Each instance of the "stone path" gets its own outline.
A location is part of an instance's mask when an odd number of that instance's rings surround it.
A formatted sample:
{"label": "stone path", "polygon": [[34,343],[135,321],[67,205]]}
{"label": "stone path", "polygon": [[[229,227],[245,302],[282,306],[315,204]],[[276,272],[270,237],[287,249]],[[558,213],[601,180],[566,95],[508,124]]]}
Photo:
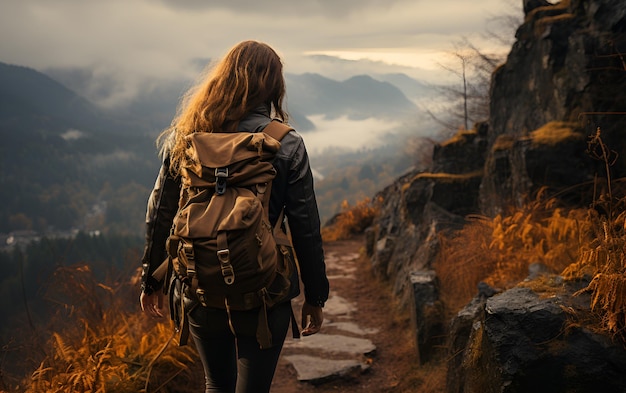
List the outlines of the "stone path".
{"label": "stone path", "polygon": [[[351,378],[367,370],[372,357],[376,351],[376,347],[368,337],[376,334],[379,330],[360,326],[358,322],[358,311],[355,305],[345,298],[341,292],[341,285],[333,285],[339,284],[340,280],[355,280],[356,261],[359,257],[358,253],[341,254],[330,252],[326,254],[327,269],[331,290],[329,299],[324,309],[324,324],[320,333],[297,340],[292,338],[288,335],[283,352],[282,359],[291,364],[296,371],[298,380],[316,385],[340,378]],[[300,310],[302,299],[298,298],[294,304],[294,310]]]}

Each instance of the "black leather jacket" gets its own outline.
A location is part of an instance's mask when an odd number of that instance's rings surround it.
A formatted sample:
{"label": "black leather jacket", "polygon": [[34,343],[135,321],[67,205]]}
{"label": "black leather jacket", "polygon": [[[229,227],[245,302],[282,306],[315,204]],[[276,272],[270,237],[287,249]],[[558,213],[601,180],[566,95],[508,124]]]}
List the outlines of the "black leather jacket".
{"label": "black leather jacket", "polygon": [[[295,252],[299,262],[301,277],[303,283],[306,303],[317,306],[323,306],[328,297],[329,285],[326,273],[320,230],[320,220],[313,185],[313,179],[307,152],[302,137],[293,130],[282,139],[280,149],[273,163],[278,174],[272,183],[269,217],[273,226],[276,221],[283,206],[290,228]],[[146,239],[143,259],[142,290],[147,293],[160,289],[163,284],[152,277],[154,271],[166,257],[165,243],[169,235],[173,220],[178,208],[178,202],[181,184],[179,177],[173,177],[169,170],[169,159],[165,157],[147,204],[146,223]],[[244,118],[239,124],[238,131],[260,132],[271,120],[267,108],[259,108]]]}

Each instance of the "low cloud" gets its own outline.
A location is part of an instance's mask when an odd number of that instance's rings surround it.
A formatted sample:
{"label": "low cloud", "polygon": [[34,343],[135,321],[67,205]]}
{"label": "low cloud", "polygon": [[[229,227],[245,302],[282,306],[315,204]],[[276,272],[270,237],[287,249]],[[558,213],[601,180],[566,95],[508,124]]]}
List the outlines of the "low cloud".
{"label": "low cloud", "polygon": [[103,168],[108,167],[114,164],[124,163],[128,163],[135,159],[136,155],[132,152],[121,150],[116,150],[111,153],[105,154],[98,154],[94,155],[90,162],[94,167],[99,168]]}
{"label": "low cloud", "polygon": [[317,126],[315,131],[301,133],[310,155],[315,156],[321,154],[330,149],[353,151],[377,147],[388,142],[387,137],[391,134],[398,135],[425,136],[432,135],[436,132],[436,128],[431,121],[418,121],[414,119],[398,119],[398,121],[392,122],[374,118],[370,118],[362,120],[351,120],[345,116],[335,119],[328,119],[323,115],[309,116],[309,119]]}
{"label": "low cloud", "polygon": [[82,131],[74,129],[68,129],[66,132],[60,135],[63,140],[67,141],[71,141],[79,139],[85,136],[85,135]]}
{"label": "low cloud", "polygon": [[378,10],[391,8],[396,4],[402,5],[414,2],[414,0],[389,0],[385,1],[375,0],[361,0],[357,3],[352,0],[314,0],[300,1],[269,0],[261,2],[254,0],[188,0],[184,1],[172,0],[160,0],[161,3],[172,9],[199,11],[207,11],[213,9],[222,9],[232,11],[242,15],[264,15],[275,20],[277,15],[295,17],[318,15],[334,19],[341,19],[364,10]]}

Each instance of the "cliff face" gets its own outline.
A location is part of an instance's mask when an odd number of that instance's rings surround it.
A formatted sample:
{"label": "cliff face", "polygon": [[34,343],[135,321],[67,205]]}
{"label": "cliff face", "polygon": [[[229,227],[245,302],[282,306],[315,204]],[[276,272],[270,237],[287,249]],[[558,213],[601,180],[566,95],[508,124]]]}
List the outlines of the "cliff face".
{"label": "cliff face", "polygon": [[[556,191],[575,185],[576,193],[568,195],[574,203],[584,202],[588,197],[578,185],[591,180],[599,169],[585,151],[587,145],[579,142],[600,127],[605,142],[617,151],[624,151],[626,126],[626,3],[612,0],[570,0],[553,5],[534,8],[527,13],[525,23],[518,29],[515,42],[505,64],[493,73],[488,138],[489,146],[480,194],[480,210],[487,214],[496,214],[511,203],[517,204],[540,186],[546,186]],[[551,122],[561,122],[571,133],[559,133],[549,129],[541,136],[538,131]],[[617,176],[624,175],[626,159],[623,155],[614,167]]]}
{"label": "cliff face", "polygon": [[[432,168],[427,172],[409,173],[380,193],[384,201],[381,215],[369,231],[367,249],[376,272],[392,283],[402,305],[409,309],[417,304],[410,278],[411,272],[430,270],[438,251],[437,234],[461,227],[468,213],[494,216],[512,206],[519,206],[542,188],[571,206],[588,206],[594,197],[594,186],[606,184],[604,162],[593,159],[588,150],[588,137],[601,130],[602,139],[616,154],[617,160],[611,168],[611,178],[626,176],[626,2],[613,0],[568,0],[552,5],[540,0],[524,0],[525,20],[517,31],[516,40],[504,64],[494,72],[491,85],[490,116],[473,130],[461,133],[435,148]],[[473,322],[480,321],[486,332],[492,331],[485,318],[484,298],[470,319],[455,330],[457,337],[451,337],[456,354],[462,353],[472,331]],[[506,389],[517,376],[502,374],[501,353],[485,361],[503,384],[487,391],[524,391]],[[463,391],[462,379],[471,377],[458,370],[459,374],[451,377],[450,391]],[[481,341],[496,353],[499,346],[485,333]],[[522,374],[532,372],[521,363],[518,371]],[[571,370],[584,370],[586,365],[570,365]],[[541,358],[539,364],[552,363],[551,358]],[[515,322],[504,329],[513,329]]]}
{"label": "cliff face", "polygon": [[402,297],[407,285],[406,271],[428,268],[437,246],[435,234],[440,231],[457,228],[468,214],[483,214],[492,216],[512,205],[520,205],[542,187],[559,194],[566,203],[587,206],[593,197],[591,183],[595,176],[604,176],[603,163],[593,159],[587,151],[586,139],[600,128],[604,142],[618,153],[617,161],[611,169],[613,178],[626,176],[626,2],[611,0],[565,0],[554,5],[540,5],[545,2],[525,0],[524,5],[527,14],[516,35],[517,39],[504,64],[495,71],[492,80],[489,120],[435,147],[431,171],[409,173],[380,193],[384,201],[381,216],[370,232],[368,248],[371,252],[372,264],[386,278],[394,282],[398,294]]}

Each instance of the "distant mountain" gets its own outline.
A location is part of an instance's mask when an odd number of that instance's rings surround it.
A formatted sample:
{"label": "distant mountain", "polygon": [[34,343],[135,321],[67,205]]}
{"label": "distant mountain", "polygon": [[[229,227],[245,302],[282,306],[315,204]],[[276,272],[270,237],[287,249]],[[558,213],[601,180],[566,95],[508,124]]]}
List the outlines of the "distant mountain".
{"label": "distant mountain", "polygon": [[18,229],[33,229],[44,231],[51,228],[64,229],[74,228],[89,229],[85,220],[89,218],[97,228],[116,226],[137,233],[125,219],[134,221],[136,229],[141,227],[143,207],[119,214],[119,210],[135,204],[132,199],[145,201],[158,166],[153,139],[140,132],[130,133],[133,126],[103,111],[69,89],[45,75],[32,69],[0,63],[0,133],[3,139],[0,148],[0,232]]}
{"label": "distant mountain", "polygon": [[[29,68],[0,63],[0,132],[4,141],[0,145],[0,233],[18,229],[48,230],[73,228],[124,231],[136,234],[141,231],[146,200],[159,165],[154,142],[155,135],[170,123],[179,100],[191,82],[182,80],[148,81],[133,100],[113,109],[105,109],[91,100],[105,99],[116,88],[114,79],[99,79],[98,74],[85,69],[50,70],[50,76]],[[395,85],[363,75],[339,82],[316,74],[298,75],[286,75],[288,92],[286,105],[293,123],[299,131],[315,130],[310,116],[322,115],[333,118],[345,116],[351,119],[399,117],[417,109]]]}
{"label": "distant mountain", "polygon": [[374,117],[384,119],[407,115],[416,110],[415,105],[396,87],[390,83],[379,81],[367,75],[354,76],[344,81],[336,81],[317,74],[306,73],[301,75],[287,74],[286,79],[288,91],[288,109],[307,115],[323,115],[330,119],[345,116],[351,119],[358,120]]}
{"label": "distant mountain", "polygon": [[414,79],[405,74],[399,73],[394,73],[390,74],[378,74],[373,76],[375,79],[392,84],[400,90],[408,98],[413,101],[429,100],[430,99],[441,94],[438,90],[437,87]]}
{"label": "distant mountain", "polygon": [[42,131],[60,134],[69,129],[91,130],[99,132],[110,132],[123,131],[124,125],[120,122],[65,86],[44,74],[25,67],[0,63],[0,121],[5,123],[11,119],[20,130],[28,132],[36,129]]}
{"label": "distant mountain", "polygon": [[[424,97],[420,92],[428,90],[427,86],[404,75],[398,74],[376,76],[377,80],[367,75],[356,76],[344,81],[338,81],[313,73],[300,74],[286,74],[287,93],[286,106],[291,117],[291,121],[300,131],[309,131],[316,128],[308,117],[315,115],[323,115],[329,118],[345,116],[351,119],[363,119],[372,117],[387,118],[396,118],[416,111],[416,107],[407,96],[407,93]],[[133,100],[114,110],[117,117],[125,118],[127,122],[138,122],[152,130],[160,130],[168,126],[175,112],[179,99],[190,85],[190,80],[151,80],[146,82]],[[87,69],[52,69],[45,72],[94,102],[105,100],[115,86],[115,81],[109,76],[101,76]],[[406,93],[399,86],[404,86]]]}
{"label": "distant mountain", "polygon": [[109,107],[106,111],[109,115],[121,120],[132,129],[132,132],[147,132],[155,136],[170,124],[175,114],[179,100],[189,86],[190,81],[184,79],[152,80],[147,80],[140,86],[136,96],[122,103],[113,104],[109,102],[117,89],[119,82],[111,75],[102,75],[89,68],[52,68],[45,70],[45,73],[69,88],[85,97],[91,102],[98,104],[106,101],[107,105],[98,105]]}

